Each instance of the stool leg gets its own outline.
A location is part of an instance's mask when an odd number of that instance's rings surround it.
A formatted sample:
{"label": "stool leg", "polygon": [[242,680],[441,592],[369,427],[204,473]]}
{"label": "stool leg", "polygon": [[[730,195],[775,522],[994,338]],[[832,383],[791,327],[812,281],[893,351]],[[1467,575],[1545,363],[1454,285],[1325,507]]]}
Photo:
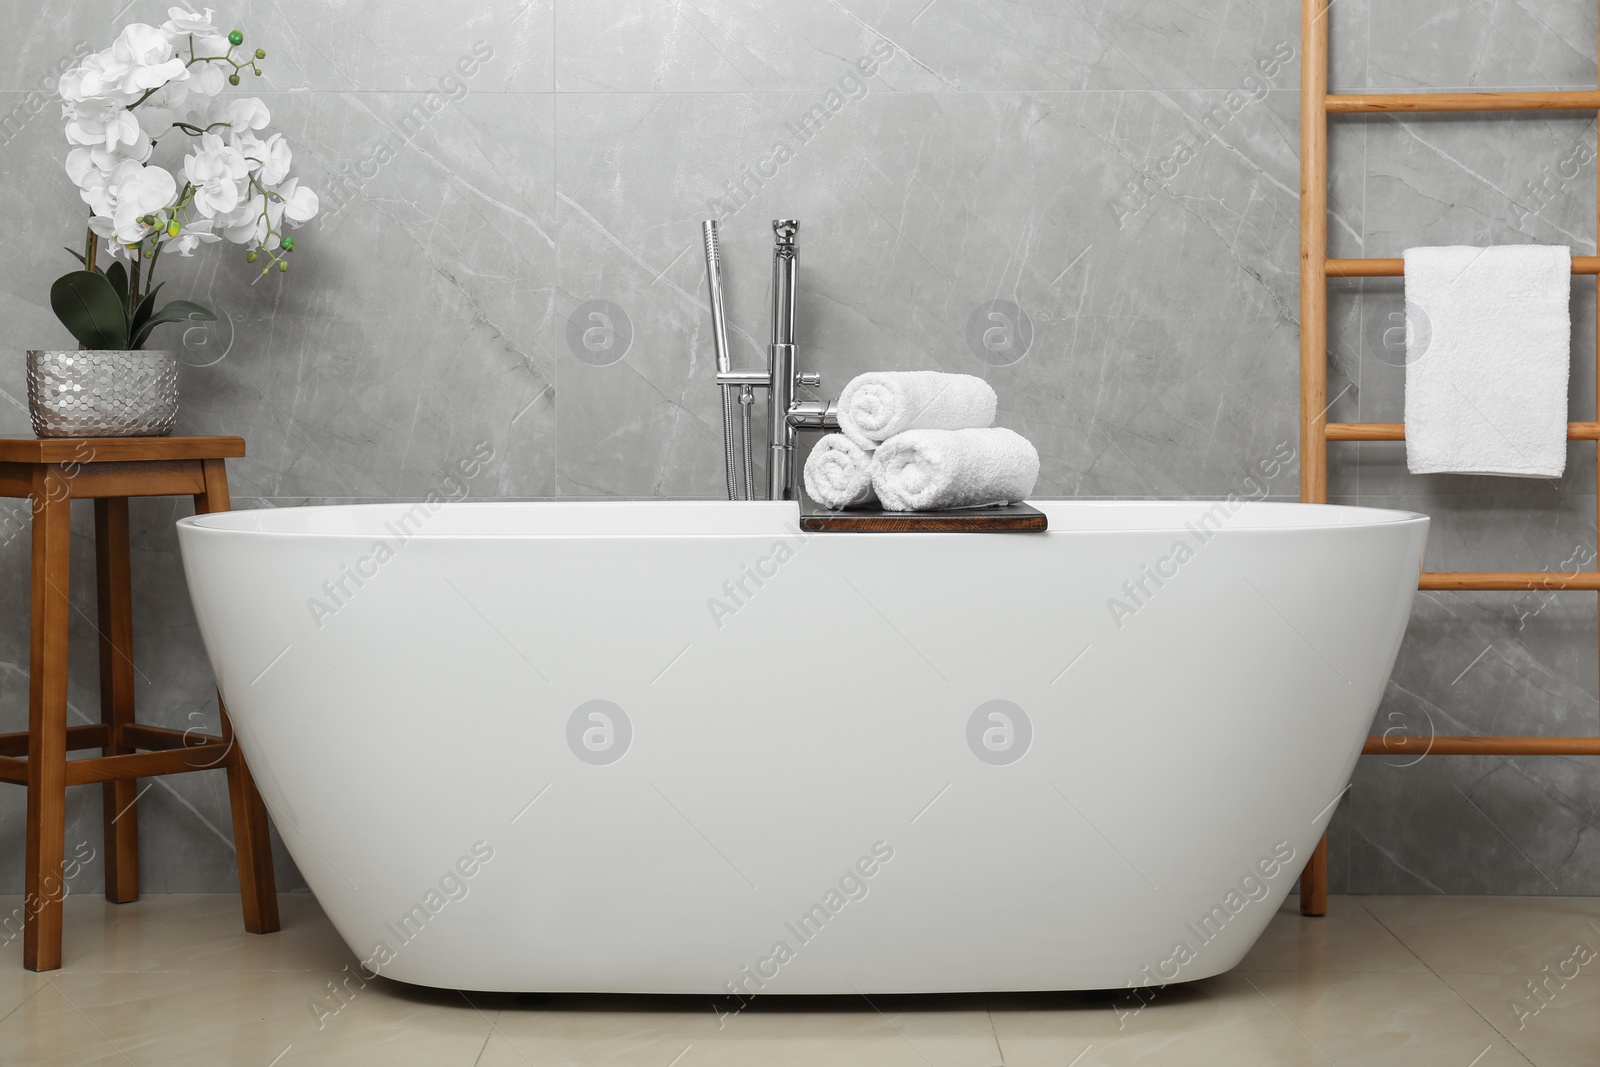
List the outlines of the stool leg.
{"label": "stool leg", "polygon": [[1319,841],[1300,876],[1300,904],[1302,916],[1324,916],[1327,912],[1327,837],[1325,833]]}
{"label": "stool leg", "polygon": [[268,814],[238,747],[226,709],[219,700],[223,736],[231,745],[227,772],[245,927],[248,932],[261,934],[279,931],[280,923],[268,823]]}
{"label": "stool leg", "polygon": [[[119,755],[135,751],[123,742],[122,729],[135,719],[130,544],[127,498],[104,498],[95,500],[97,603],[101,720],[109,729],[109,744],[101,751],[105,755]],[[120,904],[137,900],[139,892],[137,813],[138,780],[130,779],[103,783],[103,828],[105,855],[105,898]]]}
{"label": "stool leg", "polygon": [[66,764],[66,719],[70,560],[70,502],[65,478],[51,467],[36,468],[33,485],[29,724],[27,774],[26,835],[23,963],[28,970],[45,971],[60,968],[61,957]]}
{"label": "stool leg", "polygon": [[[270,933],[281,929],[268,827],[268,814],[240,751],[225,706],[219,698],[222,738],[230,744],[227,771],[245,928],[251,933]],[[194,497],[196,514],[230,510],[230,502],[224,460],[204,460],[203,464],[205,492]]]}

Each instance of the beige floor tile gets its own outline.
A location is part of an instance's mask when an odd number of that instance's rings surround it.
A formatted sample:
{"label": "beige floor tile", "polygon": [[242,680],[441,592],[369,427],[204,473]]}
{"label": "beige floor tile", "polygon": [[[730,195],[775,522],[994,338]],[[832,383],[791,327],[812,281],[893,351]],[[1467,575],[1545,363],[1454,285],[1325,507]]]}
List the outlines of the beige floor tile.
{"label": "beige floor tile", "polygon": [[127,1062],[112,1044],[56,990],[53,978],[46,977],[37,993],[0,1021],[0,1064],[25,1064],[29,1067],[95,1067],[102,1064],[121,1064],[125,1067]]}
{"label": "beige floor tile", "polygon": [[[1560,982],[1549,980],[1539,1000],[1525,985],[1533,979],[1521,975],[1447,974],[1440,976],[1450,985],[1538,1067],[1563,1067],[1600,1063],[1600,959],[1582,968],[1578,977]],[[1563,969],[1569,974],[1574,968],[1570,965]]]}
{"label": "beige floor tile", "polygon": [[116,907],[122,920],[62,967],[71,973],[160,970],[337,970],[355,961],[310,893],[280,895],[281,930],[267,935],[254,935],[245,931],[238,897],[222,895],[158,895]]}
{"label": "beige floor tile", "polygon": [[744,1067],[753,1063],[769,1067],[856,1067],[990,1067],[1001,1062],[989,1017],[976,999],[835,998],[757,1001],[741,1013],[719,1016],[709,998],[676,998],[652,1003],[648,998],[593,998],[557,997],[546,1007],[509,1006],[499,1017],[479,1067],[569,1067],[610,1064],[652,1067]]}
{"label": "beige floor tile", "polygon": [[1600,949],[1600,899],[1578,898],[1361,897],[1361,904],[1434,971],[1456,973],[1538,974],[1545,965],[1553,965],[1566,958],[1578,940]]}
{"label": "beige floor tile", "polygon": [[1486,1067],[1523,1061],[1500,1033],[1436,974],[1424,974],[1240,972],[1238,977],[1252,984],[1327,1061],[1342,1067],[1465,1067],[1473,1063]]}
{"label": "beige floor tile", "polygon": [[2,1020],[38,992],[46,981],[47,977],[20,970],[20,968],[3,967],[0,971],[0,1020]]}
{"label": "beige floor tile", "polygon": [[[110,904],[99,894],[72,894],[63,901],[62,959],[64,964],[72,962],[98,946],[126,918],[125,905]],[[21,969],[22,947],[23,899],[20,895],[0,896],[0,970]]]}
{"label": "beige floor tile", "polygon": [[1368,912],[1355,897],[1330,897],[1327,916],[1310,919],[1300,914],[1297,901],[1291,898],[1273,917],[1262,936],[1238,967],[1244,971],[1427,972],[1427,966]]}
{"label": "beige floor tile", "polygon": [[[249,1065],[291,1067],[302,1064],[444,1067],[474,1065],[489,1033],[489,1019],[461,1003],[457,995],[420,992],[380,980],[354,992],[335,1015],[326,984],[336,973],[307,971],[150,972],[64,973],[0,1024],[0,1063],[72,1064],[100,1062],[98,1039],[111,1046],[117,1063],[137,1067],[215,1067],[234,1064]],[[15,1060],[6,1057],[7,1049],[27,1050]]]}
{"label": "beige floor tile", "polygon": [[1155,1067],[1328,1067],[1317,1051],[1237,972],[1150,992],[1143,1006],[1128,992],[1021,996],[993,999],[991,1013],[1006,1067],[1114,1067],[1127,1064]]}

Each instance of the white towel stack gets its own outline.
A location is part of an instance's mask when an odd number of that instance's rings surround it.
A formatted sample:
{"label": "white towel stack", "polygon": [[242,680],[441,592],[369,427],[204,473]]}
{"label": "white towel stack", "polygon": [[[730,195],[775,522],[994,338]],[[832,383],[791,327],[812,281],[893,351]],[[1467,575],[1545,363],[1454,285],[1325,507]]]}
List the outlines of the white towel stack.
{"label": "white towel stack", "polygon": [[998,400],[988,383],[974,376],[933,372],[885,372],[861,375],[848,384],[839,399],[840,434],[827,435],[815,446],[805,465],[805,484],[811,498],[831,509],[880,503],[888,511],[942,510],[1021,502],[1033,489],[1040,468],[1037,450],[1012,430],[992,427]]}
{"label": "white towel stack", "polygon": [[1404,254],[1408,328],[1405,411],[1408,467],[1412,473],[1471,473],[1553,478],[1562,474],[1566,463],[1570,334],[1571,254],[1567,247],[1520,245],[1479,248],[1459,246],[1408,249]]}

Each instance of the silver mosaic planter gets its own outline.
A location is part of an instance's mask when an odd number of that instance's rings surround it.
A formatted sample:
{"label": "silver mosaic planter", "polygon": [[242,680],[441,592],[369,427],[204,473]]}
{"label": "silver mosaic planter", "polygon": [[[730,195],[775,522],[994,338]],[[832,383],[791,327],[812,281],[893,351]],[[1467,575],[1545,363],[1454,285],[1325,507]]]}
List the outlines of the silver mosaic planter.
{"label": "silver mosaic planter", "polygon": [[164,436],[170,433],[177,413],[179,360],[167,351],[30,351],[26,353],[29,411],[35,435],[42,438]]}

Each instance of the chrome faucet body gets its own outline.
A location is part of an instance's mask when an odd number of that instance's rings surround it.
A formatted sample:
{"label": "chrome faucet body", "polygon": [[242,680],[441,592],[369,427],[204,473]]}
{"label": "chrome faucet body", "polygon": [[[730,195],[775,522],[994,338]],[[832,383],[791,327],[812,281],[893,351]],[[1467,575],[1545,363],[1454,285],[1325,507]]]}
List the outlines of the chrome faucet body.
{"label": "chrome faucet body", "polygon": [[[768,439],[767,500],[798,499],[799,492],[795,482],[795,444],[799,429],[838,429],[836,402],[795,401],[795,392],[798,386],[816,387],[821,384],[820,374],[796,372],[796,349],[794,341],[797,234],[799,223],[794,220],[775,220],[772,284],[772,329],[767,371],[734,371],[728,366],[725,334],[716,340],[718,360],[717,382],[724,396],[725,412],[731,388],[740,388],[746,428],[743,444],[746,497],[750,496],[751,444],[748,430],[749,390],[764,387],[768,394]],[[715,337],[722,332],[720,274],[712,281],[712,273],[721,266],[715,248],[716,224],[709,221],[704,224],[707,237],[707,261]],[[736,476],[731,446],[724,449],[729,499],[735,499]],[[732,439],[731,420],[725,415],[725,445]]]}
{"label": "chrome faucet body", "polygon": [[794,294],[797,249],[795,241],[799,223],[793,220],[774,220],[773,225],[775,236],[772,270],[771,342],[768,349],[769,393],[768,425],[769,431],[768,500],[787,499],[790,491],[793,448],[793,433],[786,416],[793,401],[795,352],[794,341]]}

